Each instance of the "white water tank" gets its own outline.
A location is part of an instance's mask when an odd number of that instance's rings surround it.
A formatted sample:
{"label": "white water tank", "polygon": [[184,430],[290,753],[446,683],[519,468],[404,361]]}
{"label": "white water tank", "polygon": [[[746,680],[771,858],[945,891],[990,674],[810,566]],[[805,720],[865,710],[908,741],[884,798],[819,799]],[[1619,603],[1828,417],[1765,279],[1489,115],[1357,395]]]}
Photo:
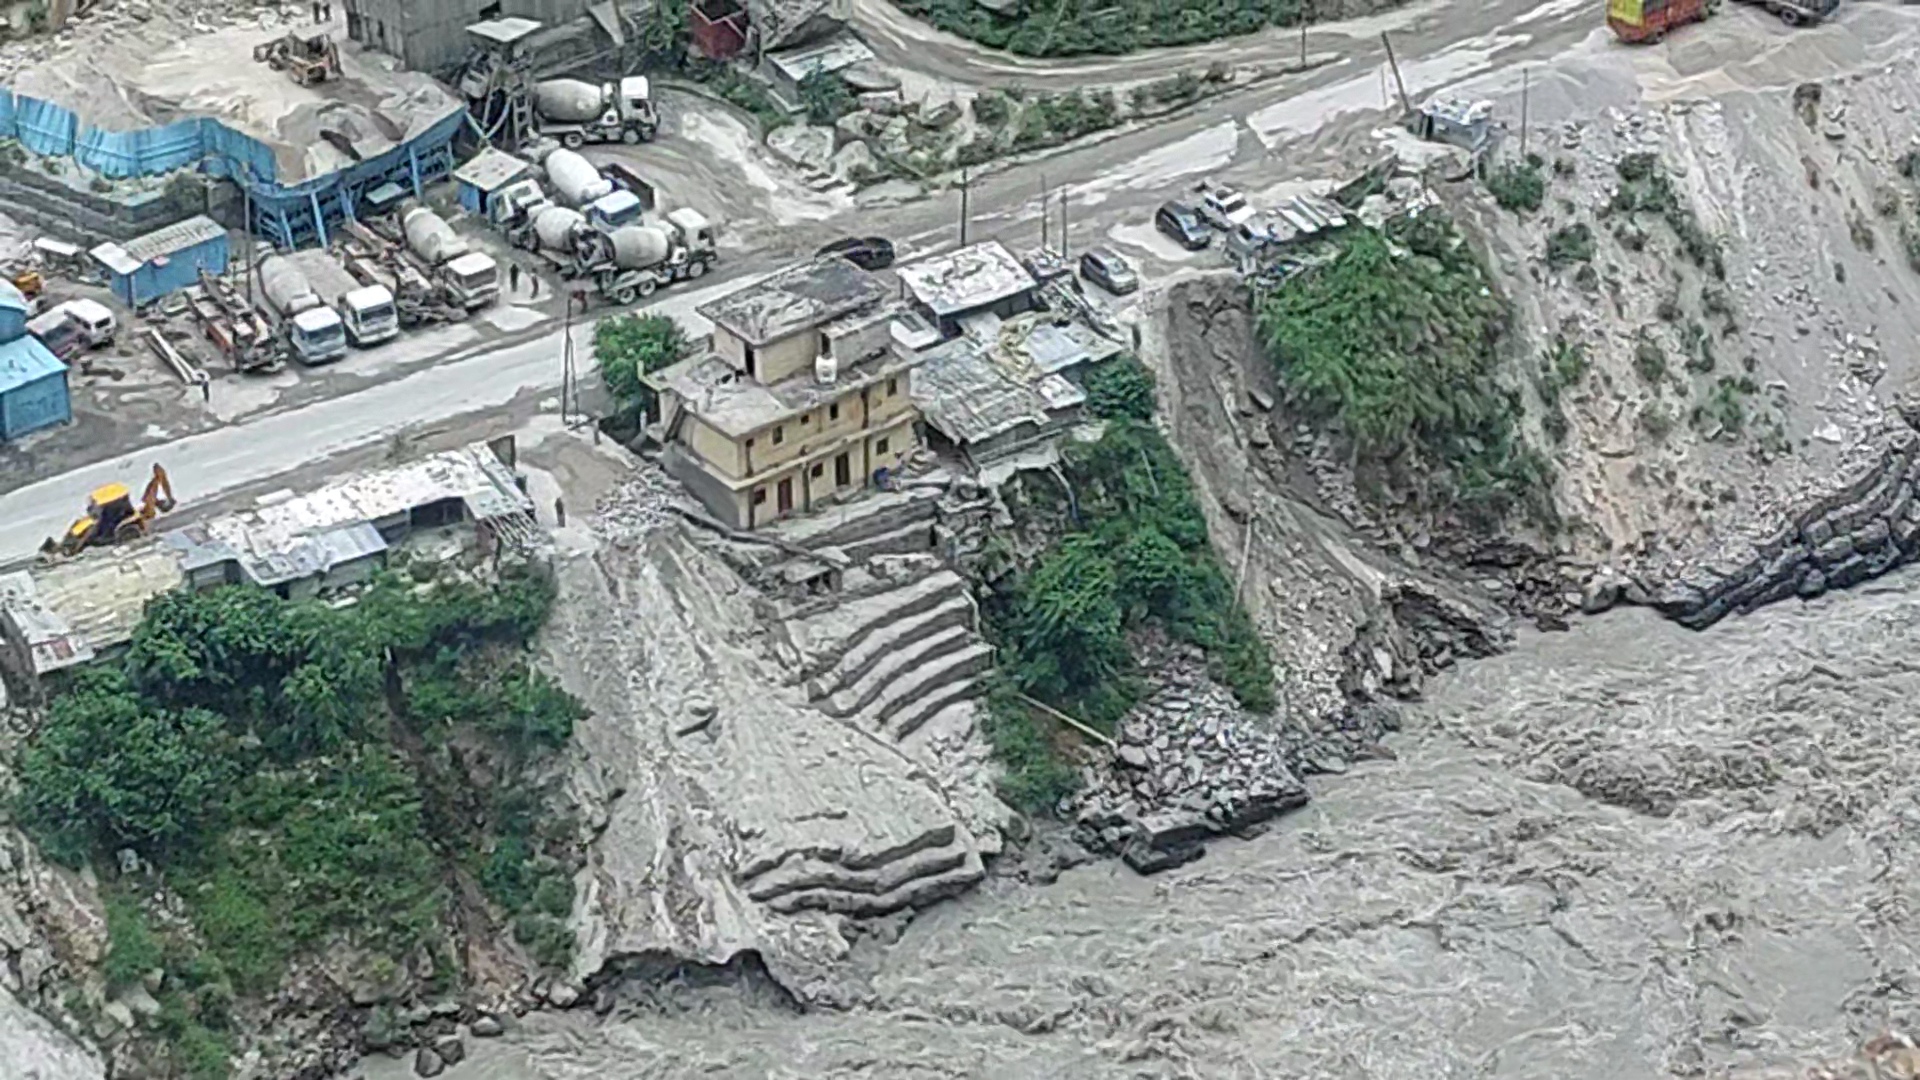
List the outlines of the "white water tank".
{"label": "white water tank", "polygon": [[817,382],[822,385],[832,385],[837,382],[838,361],[831,353],[823,351],[817,355],[814,365],[814,373]]}
{"label": "white water tank", "polygon": [[562,148],[550,153],[544,163],[548,178],[561,202],[570,207],[581,208],[613,190],[613,184],[579,153]]}

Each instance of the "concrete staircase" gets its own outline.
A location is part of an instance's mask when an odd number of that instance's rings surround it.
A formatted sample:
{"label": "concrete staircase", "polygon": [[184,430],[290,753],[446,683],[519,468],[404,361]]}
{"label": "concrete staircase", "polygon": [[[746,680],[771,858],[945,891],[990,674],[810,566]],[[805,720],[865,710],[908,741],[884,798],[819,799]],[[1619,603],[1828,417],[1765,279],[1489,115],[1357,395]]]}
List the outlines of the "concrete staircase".
{"label": "concrete staircase", "polygon": [[903,740],[947,712],[939,729],[970,728],[972,700],[982,691],[977,677],[991,665],[992,649],[976,634],[973,604],[964,580],[950,570],[940,569],[881,590],[862,595],[791,625],[790,634],[801,653],[801,669],[810,701],[825,712],[873,733]]}

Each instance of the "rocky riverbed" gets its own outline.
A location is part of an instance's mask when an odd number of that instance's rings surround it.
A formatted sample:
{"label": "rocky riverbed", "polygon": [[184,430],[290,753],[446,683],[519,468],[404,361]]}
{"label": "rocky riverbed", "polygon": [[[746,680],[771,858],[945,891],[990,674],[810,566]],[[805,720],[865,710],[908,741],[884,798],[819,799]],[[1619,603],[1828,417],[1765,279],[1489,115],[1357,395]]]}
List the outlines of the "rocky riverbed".
{"label": "rocky riverbed", "polygon": [[[1356,762],[1345,775],[1313,779],[1314,799],[1251,841],[1215,841],[1202,860],[1147,879],[1110,860],[1072,867],[1043,887],[1006,876],[860,943],[843,972],[848,1008],[801,1012],[751,974],[679,985],[618,1003],[605,1020],[581,1013],[529,1015],[499,1040],[479,1041],[448,1077],[495,1080],[707,1076],[1065,1077],[1442,1076],[1468,1069],[1486,1077],[1792,1076],[1913,1018],[1920,966],[1913,951],[1914,863],[1920,847],[1920,783],[1897,755],[1920,678],[1905,646],[1920,630],[1920,577],[1909,569],[1848,592],[1781,604],[1693,633],[1644,609],[1621,609],[1555,634],[1526,633],[1509,654],[1464,665],[1435,681],[1388,744],[1397,757]],[[369,1076],[399,1076],[410,1063],[373,1061]]]}

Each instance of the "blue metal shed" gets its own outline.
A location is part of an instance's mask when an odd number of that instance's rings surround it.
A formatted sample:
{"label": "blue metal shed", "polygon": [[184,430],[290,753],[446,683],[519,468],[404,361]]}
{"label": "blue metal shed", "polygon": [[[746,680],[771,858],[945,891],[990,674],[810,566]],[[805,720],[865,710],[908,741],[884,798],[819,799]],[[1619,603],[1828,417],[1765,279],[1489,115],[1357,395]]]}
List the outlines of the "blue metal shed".
{"label": "blue metal shed", "polygon": [[529,163],[497,149],[489,147],[483,149],[471,159],[453,172],[456,183],[459,205],[469,213],[481,216],[490,216],[492,197],[506,186],[528,175],[532,169]]}
{"label": "blue metal shed", "polygon": [[107,270],[111,291],[127,306],[137,308],[197,283],[201,269],[220,275],[228,268],[229,246],[226,230],[205,215],[198,215],[122,244],[106,243],[92,249],[92,257]]}
{"label": "blue metal shed", "polygon": [[27,335],[0,344],[0,440],[11,440],[52,425],[70,422],[71,414],[67,367],[33,336]]}
{"label": "blue metal shed", "polygon": [[30,309],[30,305],[22,293],[9,282],[0,279],[0,342],[12,341],[23,336]]}

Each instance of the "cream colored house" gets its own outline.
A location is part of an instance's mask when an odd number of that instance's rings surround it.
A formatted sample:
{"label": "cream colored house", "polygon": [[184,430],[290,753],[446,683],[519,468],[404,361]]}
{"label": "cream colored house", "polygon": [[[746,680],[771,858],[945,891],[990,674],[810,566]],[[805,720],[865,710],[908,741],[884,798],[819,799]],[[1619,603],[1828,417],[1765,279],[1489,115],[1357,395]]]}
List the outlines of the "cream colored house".
{"label": "cream colored house", "polygon": [[808,511],[823,501],[846,496],[872,485],[883,470],[894,470],[920,443],[909,379],[918,357],[895,344],[893,325],[903,310],[880,281],[840,258],[803,263],[702,306],[698,312],[714,324],[711,350],[645,377],[660,399],[651,435],[665,447],[664,463],[721,521],[742,530]]}

